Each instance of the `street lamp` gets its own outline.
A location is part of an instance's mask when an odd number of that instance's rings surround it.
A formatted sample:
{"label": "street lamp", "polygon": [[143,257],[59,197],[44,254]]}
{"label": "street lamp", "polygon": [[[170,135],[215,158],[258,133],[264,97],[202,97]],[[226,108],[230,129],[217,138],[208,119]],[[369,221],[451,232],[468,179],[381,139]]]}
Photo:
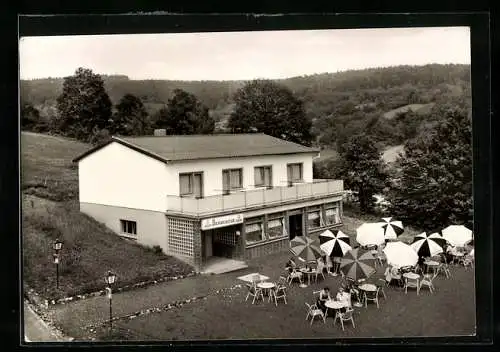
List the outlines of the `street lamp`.
{"label": "street lamp", "polygon": [[112,325],[112,291],[111,286],[115,283],[116,279],[116,274],[110,271],[109,270],[105,277],[105,281],[107,285],[106,290],[107,296],[109,300],[109,321],[110,331],[111,333]]}
{"label": "street lamp", "polygon": [[60,257],[59,252],[60,252],[62,248],[63,242],[58,239],[57,238],[53,244],[53,248],[55,252],[53,255],[54,264],[56,265],[56,288],[59,289],[59,269]]}

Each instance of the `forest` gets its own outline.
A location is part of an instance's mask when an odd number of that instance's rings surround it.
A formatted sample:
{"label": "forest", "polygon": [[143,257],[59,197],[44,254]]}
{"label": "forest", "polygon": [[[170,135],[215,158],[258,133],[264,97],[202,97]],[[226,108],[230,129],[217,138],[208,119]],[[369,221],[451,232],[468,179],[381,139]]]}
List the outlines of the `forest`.
{"label": "forest", "polygon": [[[470,107],[470,65],[443,65],[433,64],[422,66],[401,66],[300,76],[274,81],[278,84],[287,87],[303,104],[306,116],[312,121],[311,133],[314,137],[314,145],[331,149],[337,149],[338,145],[344,143],[349,136],[362,131],[370,130],[375,140],[382,147],[400,144],[416,135],[418,129],[433,123],[440,117],[433,113],[433,108],[437,105],[445,105]],[[226,132],[230,116],[234,109],[234,94],[248,82],[241,81],[180,81],[158,80],[131,80],[125,75],[101,75],[107,93],[114,108],[127,93],[141,99],[148,115],[152,117],[165,107],[176,89],[188,92],[196,97],[208,110],[215,123],[215,132]],[[57,114],[56,101],[62,90],[64,78],[47,78],[20,82],[20,93],[22,104],[38,110],[41,119],[47,123]]]}

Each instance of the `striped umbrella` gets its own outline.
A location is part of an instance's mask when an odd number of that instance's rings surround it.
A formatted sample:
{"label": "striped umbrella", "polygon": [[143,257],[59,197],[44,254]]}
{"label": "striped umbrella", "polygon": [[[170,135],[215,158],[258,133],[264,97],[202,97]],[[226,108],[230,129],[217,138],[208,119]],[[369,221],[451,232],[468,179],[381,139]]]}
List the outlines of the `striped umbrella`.
{"label": "striped umbrella", "polygon": [[340,270],[344,273],[345,276],[354,280],[365,279],[371,276],[376,272],[375,265],[375,260],[371,252],[357,247],[346,253],[344,257],[341,260],[340,266]]}
{"label": "striped umbrella", "polygon": [[336,257],[341,257],[345,255],[348,251],[352,249],[350,245],[350,238],[340,230],[332,230],[334,231],[327,230],[319,235],[320,247],[325,253],[326,255]]}
{"label": "striped umbrella", "polygon": [[397,239],[397,237],[401,235],[404,231],[403,225],[401,221],[398,221],[392,220],[392,217],[386,217],[381,219],[384,221],[379,224],[381,224],[383,229],[384,229],[384,236],[386,240]]}
{"label": "striped umbrella", "polygon": [[415,236],[413,241],[410,246],[417,252],[418,256],[423,257],[431,257],[441,253],[443,253],[443,248],[447,242],[441,235],[437,233],[433,233],[429,235],[425,232]]}
{"label": "striped umbrella", "polygon": [[308,237],[304,236],[295,236],[290,242],[290,251],[296,256],[302,259],[307,262],[313,262],[322,256],[321,250],[319,248],[312,244],[314,241]]}

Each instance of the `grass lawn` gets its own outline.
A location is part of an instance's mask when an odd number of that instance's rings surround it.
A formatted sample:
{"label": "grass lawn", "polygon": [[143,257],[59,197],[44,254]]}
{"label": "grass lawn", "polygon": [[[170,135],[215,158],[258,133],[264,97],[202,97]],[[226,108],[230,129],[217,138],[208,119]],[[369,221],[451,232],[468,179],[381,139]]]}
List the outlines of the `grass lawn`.
{"label": "grass lawn", "polygon": [[[177,276],[191,272],[192,267],[172,257],[154,253],[151,249],[143,247],[119,237],[103,225],[80,213],[76,201],[58,203],[25,194],[22,205],[23,249],[23,280],[46,299],[56,299],[103,289],[104,277],[107,270],[113,270],[119,277],[121,286],[168,276]],[[52,258],[52,243],[57,237],[65,243],[61,254],[60,275],[60,289],[56,290],[56,273]]]}
{"label": "grass lawn", "polygon": [[[474,270],[466,270],[462,267],[451,267],[452,276],[449,280],[440,275],[434,282],[436,290],[432,295],[425,287],[419,297],[414,290],[406,294],[399,288],[386,288],[387,300],[381,299],[379,310],[373,304],[366,308],[355,308],[355,318],[356,328],[348,326],[343,333],[339,325],[333,327],[333,318],[328,318],[326,324],[317,320],[311,327],[305,320],[306,312],[305,302],[314,303],[313,292],[325,286],[336,292],[342,282],[340,277],[329,277],[306,288],[300,288],[295,284],[288,289],[288,305],[281,303],[277,307],[267,302],[252,305],[250,301],[245,302],[246,290],[243,283],[236,277],[252,272],[259,272],[276,281],[282,273],[282,269],[290,254],[286,252],[266,256],[248,261],[249,268],[242,271],[213,276],[205,276],[189,278],[190,284],[199,288],[189,295],[204,295],[200,286],[192,283],[200,281],[203,287],[211,285],[210,280],[225,284],[226,289],[218,293],[213,292],[207,295],[205,299],[188,303],[180,308],[151,313],[131,319],[126,318],[117,320],[114,324],[115,329],[111,337],[120,340],[195,340],[220,339],[312,338],[379,337],[432,336],[473,335],[475,330]],[[362,222],[358,219],[345,217],[341,230],[351,236],[351,242],[355,243],[355,229]],[[98,339],[109,339],[109,332],[104,325],[92,335]],[[165,287],[156,295],[167,295],[175,290],[178,283],[172,282]],[[408,243],[416,232],[410,229],[400,238]],[[382,278],[385,267],[378,267],[373,279]],[[156,300],[151,299],[151,307],[165,307],[165,301],[161,304]],[[144,293],[130,292],[126,294],[141,297]],[[190,298],[186,290],[184,298]],[[240,283],[243,287],[234,287]]]}
{"label": "grass lawn", "polygon": [[[355,328],[346,323],[346,331],[342,331],[339,325],[333,326],[333,317],[328,317],[325,325],[322,321],[316,321],[311,325],[306,319],[306,309],[305,302],[314,303],[313,291],[328,285],[335,293],[342,282],[340,277],[329,277],[306,288],[300,288],[295,284],[288,289],[288,301],[286,305],[282,302],[276,306],[267,302],[252,305],[250,300],[245,302],[246,290],[245,286],[210,295],[204,300],[196,301],[175,309],[152,313],[129,320],[125,319],[115,322],[114,338],[129,340],[197,340],[220,339],[313,338],[437,336],[473,335],[475,330],[474,274],[472,270],[467,271],[462,267],[453,267],[451,279],[439,276],[434,282],[436,291],[432,294],[424,288],[418,297],[414,290],[405,294],[400,288],[385,288],[387,299],[381,298],[379,310],[372,303],[366,308],[355,308]],[[287,252],[262,258],[252,264],[252,269],[260,272],[276,280],[279,276],[283,262],[288,258]],[[102,340],[109,332],[104,326],[96,333]],[[385,268],[379,268],[373,278],[381,277]],[[233,284],[244,283],[234,280]]]}
{"label": "grass lawn", "polygon": [[72,164],[72,159],[90,148],[90,145],[66,138],[28,132],[21,132],[21,169],[22,181],[21,188],[25,194],[31,194],[58,201],[77,198],[78,190],[78,173],[76,165]]}

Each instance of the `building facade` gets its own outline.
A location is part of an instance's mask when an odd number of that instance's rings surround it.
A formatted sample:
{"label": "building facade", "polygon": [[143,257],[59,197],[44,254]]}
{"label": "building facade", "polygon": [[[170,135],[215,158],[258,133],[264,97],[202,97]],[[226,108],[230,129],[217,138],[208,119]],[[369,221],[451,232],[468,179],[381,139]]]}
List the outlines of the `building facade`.
{"label": "building facade", "polygon": [[290,239],[341,225],[343,186],[342,180],[313,180],[313,158],[318,157],[320,151],[261,134],[242,134],[238,135],[170,136],[124,138],[113,137],[111,141],[88,151],[73,161],[78,162],[80,210],[106,225],[120,235],[148,246],[159,245],[166,254],[175,256],[191,264],[199,271],[213,257],[231,258],[244,261],[256,257],[288,249]]}

